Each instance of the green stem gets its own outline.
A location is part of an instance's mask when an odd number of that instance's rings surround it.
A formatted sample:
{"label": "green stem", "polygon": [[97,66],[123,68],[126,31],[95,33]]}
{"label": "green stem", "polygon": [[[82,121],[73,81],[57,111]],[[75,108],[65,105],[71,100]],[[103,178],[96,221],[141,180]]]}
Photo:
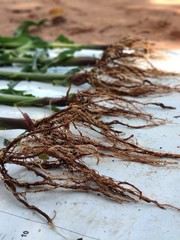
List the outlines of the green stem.
{"label": "green stem", "polygon": [[[63,43],[55,41],[56,42],[48,42],[47,44],[40,46],[36,44],[36,42],[33,43],[30,49],[43,48],[52,48],[50,49],[59,48],[66,48],[70,49],[77,48],[77,47],[81,49],[101,50],[103,50],[108,49],[109,45],[105,45],[89,44],[77,44]],[[25,44],[27,44],[28,41],[30,41],[32,40],[25,37],[24,38],[24,39],[17,37],[2,37],[4,36],[0,37],[0,48],[7,48],[11,49],[18,48]]]}
{"label": "green stem", "polygon": [[46,97],[42,98],[31,96],[22,96],[6,94],[0,94],[0,104],[3,104],[12,106],[16,105],[17,106],[34,106],[39,107],[46,106],[52,104],[50,105],[61,106],[65,106],[67,105],[67,101],[65,97],[59,98],[52,98]]}
{"label": "green stem", "polygon": [[67,74],[49,73],[38,73],[20,72],[14,72],[0,71],[0,80],[11,80],[18,81],[22,80],[27,81],[34,81],[46,83],[51,83],[55,85],[66,86],[68,86],[70,82],[71,82],[76,85],[81,85],[87,82],[86,73]]}
{"label": "green stem", "polygon": [[[96,64],[97,59],[93,57],[76,57],[74,58],[69,58],[64,60],[60,60],[54,64],[52,65],[55,66],[85,66],[89,65],[91,66]],[[32,58],[22,57],[14,57],[7,60],[6,59],[6,64],[18,63],[23,64],[32,64]],[[50,61],[48,60],[41,60],[37,62],[40,64],[46,64]]]}
{"label": "green stem", "polygon": [[14,72],[0,71],[0,79],[3,80],[12,80],[16,81],[23,80],[32,80],[40,82],[53,83],[53,84],[62,85],[68,84],[68,83],[70,79],[73,75],[67,74],[66,75],[54,73],[38,73],[20,72]]}

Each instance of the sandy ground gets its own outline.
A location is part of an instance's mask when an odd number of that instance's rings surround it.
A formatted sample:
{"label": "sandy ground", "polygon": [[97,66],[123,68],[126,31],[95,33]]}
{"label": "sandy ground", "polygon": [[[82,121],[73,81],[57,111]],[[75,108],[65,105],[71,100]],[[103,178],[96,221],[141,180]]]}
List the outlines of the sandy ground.
{"label": "sandy ground", "polygon": [[124,36],[135,36],[141,37],[155,41],[163,48],[180,48],[180,0],[112,0],[110,1],[104,0],[37,0],[0,0],[0,35],[12,35],[19,24],[23,21],[28,19],[35,20],[40,20],[45,18],[49,20],[47,25],[33,31],[34,34],[38,34],[49,40],[53,40],[58,34],[63,34],[79,43],[114,43]]}

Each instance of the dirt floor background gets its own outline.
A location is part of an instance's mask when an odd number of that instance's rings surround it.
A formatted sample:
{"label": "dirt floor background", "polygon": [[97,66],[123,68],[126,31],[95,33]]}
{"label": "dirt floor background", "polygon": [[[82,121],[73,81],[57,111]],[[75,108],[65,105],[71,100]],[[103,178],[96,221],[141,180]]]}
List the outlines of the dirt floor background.
{"label": "dirt floor background", "polygon": [[12,35],[19,24],[23,21],[28,19],[35,20],[48,19],[49,21],[47,25],[33,31],[34,34],[38,34],[49,40],[53,40],[58,34],[63,34],[79,43],[115,43],[122,37],[127,35],[132,36],[141,37],[156,41],[162,48],[180,48],[180,0],[109,0],[111,1],[103,0],[35,0],[0,0],[0,35]]}

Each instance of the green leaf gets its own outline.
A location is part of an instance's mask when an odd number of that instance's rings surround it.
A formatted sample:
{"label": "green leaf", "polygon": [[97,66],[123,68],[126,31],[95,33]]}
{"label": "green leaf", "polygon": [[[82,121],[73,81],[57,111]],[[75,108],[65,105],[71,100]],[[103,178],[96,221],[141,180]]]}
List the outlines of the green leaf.
{"label": "green leaf", "polygon": [[12,37],[0,36],[0,45],[1,47],[5,47],[8,46],[9,48],[14,47],[18,47],[25,44],[30,38],[27,36]]}
{"label": "green leaf", "polygon": [[24,54],[26,54],[27,50],[33,50],[31,49],[41,48],[48,49],[50,43],[44,40],[39,37],[30,35],[19,35],[21,36],[13,37],[8,37],[0,36],[0,48],[3,49],[15,48],[16,49],[10,52],[16,55],[16,56],[23,53]]}
{"label": "green leaf", "polygon": [[3,66],[12,65],[10,61],[11,61],[11,60],[14,56],[15,55],[13,51],[12,53],[9,49],[8,51],[6,50],[0,50],[0,65]]}
{"label": "green leaf", "polygon": [[21,70],[21,72],[33,72],[32,65],[33,64],[25,64]]}
{"label": "green leaf", "polygon": [[14,81],[13,80],[11,81],[6,85],[8,85],[8,89],[13,90],[14,90],[14,87],[20,82]]}
{"label": "green leaf", "polygon": [[74,53],[80,50],[79,46],[78,48],[77,46],[76,48],[65,50],[58,55],[57,58],[58,59],[62,61],[63,61],[70,58],[74,57]]}
{"label": "green leaf", "polygon": [[36,21],[27,20],[21,23],[19,27],[18,27],[14,33],[14,36],[17,36],[15,37],[19,36],[28,35],[29,33],[29,29],[31,26],[35,26],[39,27],[45,24],[46,20],[45,19],[40,21],[34,22]]}
{"label": "green leaf", "polygon": [[60,53],[59,54],[57,57],[51,59],[47,59],[46,63],[40,68],[39,68],[41,72],[45,73],[48,69],[49,67],[59,65],[57,64],[65,63],[65,61],[69,59],[74,57],[74,54],[77,50],[78,52],[80,48],[78,47],[75,48],[66,50],[65,50]]}
{"label": "green leaf", "polygon": [[27,94],[25,91],[21,90],[15,90],[14,87],[20,82],[18,81],[19,82],[15,81],[10,81],[8,84],[8,88],[6,89],[0,89],[0,93],[4,94],[8,94],[18,96],[34,97],[35,97],[35,96],[31,94]]}
{"label": "green leaf", "polygon": [[85,68],[83,67],[76,67],[72,69],[67,72],[66,74],[70,74],[69,75],[77,73],[83,70]]}
{"label": "green leaf", "polygon": [[61,110],[59,108],[51,104],[50,105],[50,109],[55,112],[59,112]]}
{"label": "green leaf", "polygon": [[74,41],[70,40],[70,39],[63,35],[59,35],[56,39],[56,41],[58,41],[64,43],[74,44]]}

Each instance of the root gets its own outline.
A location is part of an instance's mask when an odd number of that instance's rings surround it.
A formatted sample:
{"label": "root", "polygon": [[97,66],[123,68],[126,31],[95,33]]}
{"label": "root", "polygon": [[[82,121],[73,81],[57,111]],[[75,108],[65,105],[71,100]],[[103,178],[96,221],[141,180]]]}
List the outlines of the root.
{"label": "root", "polygon": [[[132,137],[124,138],[123,134],[119,134],[108,125],[99,120],[94,118],[90,113],[80,106],[74,105],[36,123],[33,131],[24,134],[16,138],[2,151],[0,168],[3,180],[8,190],[10,190],[17,200],[23,204],[28,208],[35,211],[45,218],[51,226],[53,224],[52,219],[44,212],[39,208],[29,203],[25,195],[38,192],[49,191],[57,188],[62,189],[99,193],[119,203],[128,202],[136,202],[140,200],[144,201],[148,203],[152,203],[163,209],[167,207],[175,207],[162,204],[143,195],[141,191],[132,184],[128,182],[117,181],[111,178],[101,175],[96,171],[90,168],[86,164],[86,158],[95,158],[99,161],[106,157],[111,158],[111,157],[123,160],[155,165],[156,166],[163,166],[169,164],[176,164],[176,162],[166,161],[160,158],[180,158],[179,154],[161,153],[147,150],[135,145],[132,141]],[[9,165],[14,165],[22,167],[28,173],[34,173],[35,178],[16,178],[13,174],[9,172]]]}
{"label": "root", "polygon": [[134,97],[150,95],[167,93],[177,91],[175,92],[180,92],[180,86],[169,86],[161,79],[167,76],[179,76],[179,74],[175,74],[170,72],[166,72],[156,69],[151,63],[148,59],[148,57],[153,51],[151,47],[147,42],[137,39],[122,39],[120,43],[111,46],[104,51],[102,58],[98,61],[93,70],[85,73],[81,74],[74,79],[74,84],[81,84],[85,82],[90,83],[92,87],[98,89],[106,91],[107,95],[109,93],[121,96],[130,96]]}

